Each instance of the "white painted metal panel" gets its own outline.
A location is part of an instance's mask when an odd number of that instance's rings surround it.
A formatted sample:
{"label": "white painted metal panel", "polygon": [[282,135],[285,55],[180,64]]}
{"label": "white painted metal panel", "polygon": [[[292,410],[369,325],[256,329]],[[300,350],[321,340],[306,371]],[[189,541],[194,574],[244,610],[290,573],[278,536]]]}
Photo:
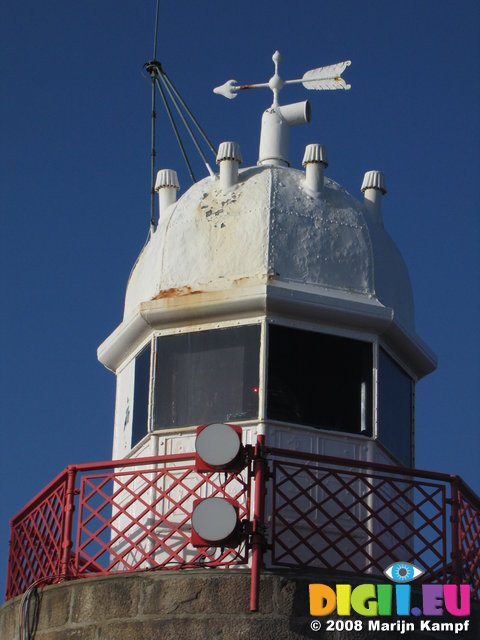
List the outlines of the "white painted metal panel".
{"label": "white painted metal panel", "polygon": [[133,358],[128,365],[117,375],[116,401],[115,412],[113,453],[113,459],[117,459],[125,457],[130,451],[131,447],[132,429],[134,389],[135,361]]}

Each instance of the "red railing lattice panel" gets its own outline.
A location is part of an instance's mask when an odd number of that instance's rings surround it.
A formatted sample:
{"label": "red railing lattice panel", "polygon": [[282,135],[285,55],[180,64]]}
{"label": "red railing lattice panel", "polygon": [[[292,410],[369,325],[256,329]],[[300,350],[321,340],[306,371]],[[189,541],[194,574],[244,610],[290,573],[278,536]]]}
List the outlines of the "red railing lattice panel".
{"label": "red railing lattice panel", "polygon": [[17,516],[11,521],[11,532],[9,554],[9,569],[7,581],[6,598],[13,597],[22,593],[36,581],[47,578],[58,578],[61,572],[60,565],[63,535],[65,492],[66,488],[66,472],[53,482],[29,505]]}
{"label": "red railing lattice panel", "polygon": [[273,465],[272,565],[319,568],[327,571],[380,574],[391,563],[401,560],[420,564],[429,575],[447,575],[446,484],[419,480],[398,474],[377,473],[364,469],[352,469],[276,460]]}
{"label": "red railing lattice panel", "polygon": [[191,545],[191,515],[195,500],[207,497],[227,497],[237,507],[240,520],[248,516],[250,507],[248,487],[249,481],[236,474],[213,473],[198,474],[191,465],[120,471],[84,476],[81,483],[75,565],[77,575],[158,568],[182,568],[205,566],[226,566],[247,563],[247,552],[245,544],[241,550],[228,548],[197,549]]}
{"label": "red railing lattice panel", "polygon": [[476,499],[469,498],[464,493],[460,493],[460,506],[459,510],[460,530],[460,551],[462,562],[462,566],[463,580],[471,584],[474,593],[479,594],[480,590],[480,502]]}

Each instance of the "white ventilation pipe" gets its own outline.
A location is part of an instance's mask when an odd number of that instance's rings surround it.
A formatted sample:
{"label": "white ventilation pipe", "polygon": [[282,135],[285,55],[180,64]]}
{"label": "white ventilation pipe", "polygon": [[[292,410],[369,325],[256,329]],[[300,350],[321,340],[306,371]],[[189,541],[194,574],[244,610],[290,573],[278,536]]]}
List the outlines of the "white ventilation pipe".
{"label": "white ventilation pipe", "polygon": [[308,101],[282,106],[273,106],[264,112],[262,119],[258,165],[290,166],[289,155],[289,131],[291,127],[305,124],[311,120],[311,109]]}
{"label": "white ventilation pipe", "polygon": [[364,208],[369,214],[372,220],[383,225],[381,204],[383,195],[386,193],[386,188],[385,175],[380,171],[372,170],[366,172],[363,179],[361,190],[364,194]]}
{"label": "white ventilation pipe", "polygon": [[157,191],[159,195],[159,218],[167,208],[176,201],[177,192],[180,188],[176,171],[169,169],[163,169],[158,171],[155,186],[155,191]]}
{"label": "white ventilation pipe", "polygon": [[328,161],[326,147],[319,144],[311,144],[306,146],[302,164],[305,168],[305,184],[308,189],[317,194],[322,191],[324,184],[324,171],[327,166],[328,168]]}
{"label": "white ventilation pipe", "polygon": [[222,189],[227,190],[233,187],[238,181],[238,173],[239,165],[242,161],[242,158],[239,144],[234,142],[222,142],[219,147],[216,160],[220,171],[220,185]]}

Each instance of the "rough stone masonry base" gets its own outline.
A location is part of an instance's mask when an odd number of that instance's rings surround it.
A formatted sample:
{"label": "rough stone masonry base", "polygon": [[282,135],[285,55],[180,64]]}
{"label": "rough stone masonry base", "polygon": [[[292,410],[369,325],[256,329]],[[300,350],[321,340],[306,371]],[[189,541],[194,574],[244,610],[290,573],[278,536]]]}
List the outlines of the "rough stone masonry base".
{"label": "rough stone masonry base", "polygon": [[[360,640],[371,638],[378,640],[395,640],[399,638],[410,640],[450,640],[457,637],[463,640],[473,640],[480,637],[480,609],[473,606],[469,631],[455,636],[450,632],[419,632],[403,634],[396,632],[371,633],[367,631],[364,617],[364,631],[326,631],[324,620],[321,631],[311,631],[310,624],[313,618],[309,614],[308,585],[312,582],[335,583],[335,579],[317,574],[279,573],[263,573],[261,580],[259,613],[249,613],[250,572],[246,570],[215,570],[145,572],[69,581],[40,589],[40,606],[35,640],[227,640],[297,640],[308,638],[335,640]],[[0,609],[0,640],[18,640],[18,615],[21,596],[7,602]]]}

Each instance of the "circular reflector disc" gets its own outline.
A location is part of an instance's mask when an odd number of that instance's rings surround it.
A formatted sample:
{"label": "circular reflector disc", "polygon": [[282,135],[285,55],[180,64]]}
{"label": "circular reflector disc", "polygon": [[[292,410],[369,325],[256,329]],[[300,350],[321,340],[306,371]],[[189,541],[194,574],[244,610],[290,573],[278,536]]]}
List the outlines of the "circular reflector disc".
{"label": "circular reflector disc", "polygon": [[228,538],[235,530],[237,523],[237,514],[235,509],[232,504],[225,499],[221,498],[208,498],[198,503],[192,514],[192,526],[200,537],[209,542],[219,542]]}
{"label": "circular reflector disc", "polygon": [[225,424],[215,423],[207,426],[200,432],[196,439],[195,446],[198,456],[207,464],[215,468],[221,468],[226,466],[236,458],[239,452],[241,444],[239,436],[233,428]]}

